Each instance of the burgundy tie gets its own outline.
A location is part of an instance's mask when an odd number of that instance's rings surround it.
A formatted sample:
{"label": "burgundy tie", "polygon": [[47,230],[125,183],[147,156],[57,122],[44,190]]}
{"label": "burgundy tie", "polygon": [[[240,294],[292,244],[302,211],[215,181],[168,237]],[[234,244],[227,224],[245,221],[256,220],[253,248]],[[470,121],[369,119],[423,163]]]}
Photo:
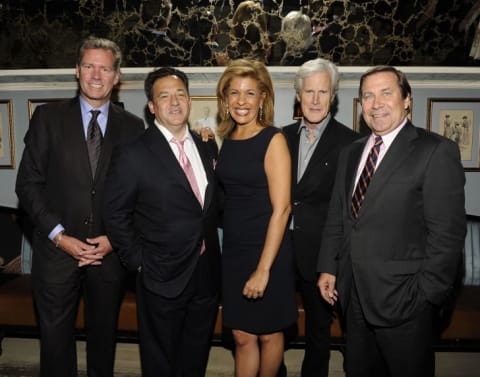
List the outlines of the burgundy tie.
{"label": "burgundy tie", "polygon": [[380,150],[381,145],[383,142],[381,136],[377,136],[375,139],[375,144],[371,149],[369,153],[364,167],[354,192],[352,199],[351,208],[353,216],[357,219],[359,211],[364,199],[368,186],[373,175],[375,171],[377,161]]}

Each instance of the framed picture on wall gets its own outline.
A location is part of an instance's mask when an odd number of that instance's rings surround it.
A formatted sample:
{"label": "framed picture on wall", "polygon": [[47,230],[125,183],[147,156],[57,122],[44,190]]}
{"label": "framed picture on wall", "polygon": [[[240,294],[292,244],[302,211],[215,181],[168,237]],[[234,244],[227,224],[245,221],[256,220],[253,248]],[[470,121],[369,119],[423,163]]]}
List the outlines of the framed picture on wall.
{"label": "framed picture on wall", "polygon": [[0,169],[15,169],[15,148],[14,137],[13,114],[13,105],[12,100],[8,99],[9,100],[0,100]]}
{"label": "framed picture on wall", "polygon": [[[219,122],[217,104],[217,96],[192,96],[192,105],[189,120],[190,128],[194,131],[199,133],[202,128],[209,127],[215,134]],[[218,137],[216,137],[217,144],[220,146],[220,141]]]}
{"label": "framed picture on wall", "polygon": [[480,99],[462,98],[428,98],[427,105],[427,129],[431,131],[442,135],[457,143],[460,150],[462,163],[466,171],[480,171],[479,140],[480,142]]}
{"label": "framed picture on wall", "polygon": [[[370,130],[364,120],[360,100],[357,96],[353,100],[353,130],[361,134],[369,134]],[[413,114],[413,100],[412,98],[410,107],[410,111],[408,115],[408,118],[411,122]]]}

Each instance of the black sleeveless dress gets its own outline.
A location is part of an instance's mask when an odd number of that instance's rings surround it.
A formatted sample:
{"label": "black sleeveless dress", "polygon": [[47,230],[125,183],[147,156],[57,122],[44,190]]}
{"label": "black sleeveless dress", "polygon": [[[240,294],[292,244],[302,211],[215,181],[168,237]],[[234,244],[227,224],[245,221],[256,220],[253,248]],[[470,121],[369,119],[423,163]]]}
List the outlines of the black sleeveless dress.
{"label": "black sleeveless dress", "polygon": [[245,298],[242,293],[245,283],[256,268],[264,245],[268,225],[272,211],[264,165],[266,151],[273,136],[281,131],[274,127],[266,127],[255,136],[245,140],[224,140],[216,167],[216,172],[225,195],[223,230],[223,248],[222,261],[223,325],[228,328],[238,329],[257,334],[275,332],[284,329],[296,321],[297,316],[293,254],[290,238],[287,229],[276,258],[271,268],[269,281],[263,298],[255,300]]}

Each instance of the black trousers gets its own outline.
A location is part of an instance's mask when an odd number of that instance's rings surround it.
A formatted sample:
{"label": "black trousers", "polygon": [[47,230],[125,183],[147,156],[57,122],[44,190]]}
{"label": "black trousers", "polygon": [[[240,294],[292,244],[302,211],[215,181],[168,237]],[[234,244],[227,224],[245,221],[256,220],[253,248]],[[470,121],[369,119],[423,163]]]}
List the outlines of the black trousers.
{"label": "black trousers", "polygon": [[77,365],[75,335],[75,324],[78,308],[79,297],[83,294],[85,309],[84,313],[87,349],[87,372],[89,377],[113,377],[114,366],[116,333],[119,309],[124,291],[124,281],[123,276],[113,282],[104,280],[101,269],[95,266],[88,266],[80,269],[70,281],[59,284],[46,283],[40,279],[34,279],[33,290],[38,324],[40,329],[40,377],[77,377]]}
{"label": "black trousers", "polygon": [[328,377],[330,353],[330,330],[332,319],[332,308],[321,296],[318,288],[316,282],[301,280],[299,286],[303,301],[305,316],[305,338],[306,343],[304,357],[302,364],[301,377]]}
{"label": "black trousers", "polygon": [[355,287],[351,291],[351,296],[346,313],[346,345],[345,364],[347,377],[434,377],[435,362],[432,344],[433,324],[433,307],[427,302],[414,318],[400,325],[393,327],[376,327],[371,325],[365,320]]}
{"label": "black trousers", "polygon": [[206,371],[212,335],[218,309],[218,295],[211,292],[211,288],[207,287],[205,282],[206,256],[201,256],[198,264],[184,292],[179,296],[172,299],[159,296],[148,289],[144,284],[140,272],[137,281],[137,305],[139,325],[139,336],[142,377],[203,377]]}

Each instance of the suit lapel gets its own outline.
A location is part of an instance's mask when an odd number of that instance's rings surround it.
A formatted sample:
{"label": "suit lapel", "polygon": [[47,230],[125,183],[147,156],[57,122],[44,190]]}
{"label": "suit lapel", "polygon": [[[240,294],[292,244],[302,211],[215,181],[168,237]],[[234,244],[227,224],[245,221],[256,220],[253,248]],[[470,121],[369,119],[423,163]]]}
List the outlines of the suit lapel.
{"label": "suit lapel", "polygon": [[170,146],[169,143],[159,129],[154,124],[145,131],[145,142],[150,151],[157,157],[158,163],[162,164],[165,169],[179,182],[180,182],[186,191],[190,192],[196,203],[200,206],[200,204],[197,199],[184,172]]}
{"label": "suit lapel", "polygon": [[298,160],[299,148],[300,136],[298,131],[301,124],[301,122],[298,122],[295,127],[288,132],[287,136],[289,141],[292,161],[292,177],[294,177],[294,185],[296,185],[298,173]]}
{"label": "suit lapel", "polygon": [[[308,181],[312,171],[315,171],[315,167],[322,163],[324,158],[330,151],[335,145],[335,137],[336,139],[335,127],[333,117],[327,125],[322,135],[319,140],[306,168],[297,186],[299,191],[304,185],[308,186]],[[298,156],[298,141],[297,143],[297,158]],[[298,162],[298,159],[294,160]]]}
{"label": "suit lapel", "polygon": [[88,152],[83,125],[82,117],[80,107],[79,99],[77,98],[72,100],[66,108],[65,107],[67,114],[60,119],[65,119],[64,124],[64,136],[65,150],[70,151],[70,155],[74,157],[76,161],[74,165],[78,167],[79,171],[79,176],[92,177]]}
{"label": "suit lapel", "polygon": [[110,104],[109,109],[109,113],[106,126],[105,134],[104,134],[101,152],[96,171],[95,178],[97,177],[107,169],[109,165],[111,156],[115,141],[119,139],[121,131],[118,125],[121,124],[119,119],[117,110],[114,105]]}
{"label": "suit lapel", "polygon": [[[356,176],[358,167],[362,154],[364,148],[368,137],[365,137],[357,141],[352,144],[352,150],[349,154],[347,162],[345,188],[346,192],[345,193],[346,201],[348,204],[348,208],[350,208],[350,204],[352,200],[353,191],[354,189]],[[348,212],[352,215],[350,209]]]}
{"label": "suit lapel", "polygon": [[398,168],[410,155],[414,147],[412,140],[416,138],[417,134],[415,128],[409,123],[407,123],[396,137],[375,172],[371,180],[364,199],[360,213],[360,217],[363,210],[368,212],[369,203],[372,201],[368,198],[376,198],[383,191],[392,175],[396,172]]}
{"label": "suit lapel", "polygon": [[192,134],[193,139],[196,146],[199,154],[201,158],[202,162],[206,175],[207,181],[207,185],[204,198],[204,204],[203,206],[204,210],[209,206],[212,200],[214,189],[213,191],[214,177],[214,162],[213,157],[208,151],[208,147],[207,143],[203,142],[196,134]]}

